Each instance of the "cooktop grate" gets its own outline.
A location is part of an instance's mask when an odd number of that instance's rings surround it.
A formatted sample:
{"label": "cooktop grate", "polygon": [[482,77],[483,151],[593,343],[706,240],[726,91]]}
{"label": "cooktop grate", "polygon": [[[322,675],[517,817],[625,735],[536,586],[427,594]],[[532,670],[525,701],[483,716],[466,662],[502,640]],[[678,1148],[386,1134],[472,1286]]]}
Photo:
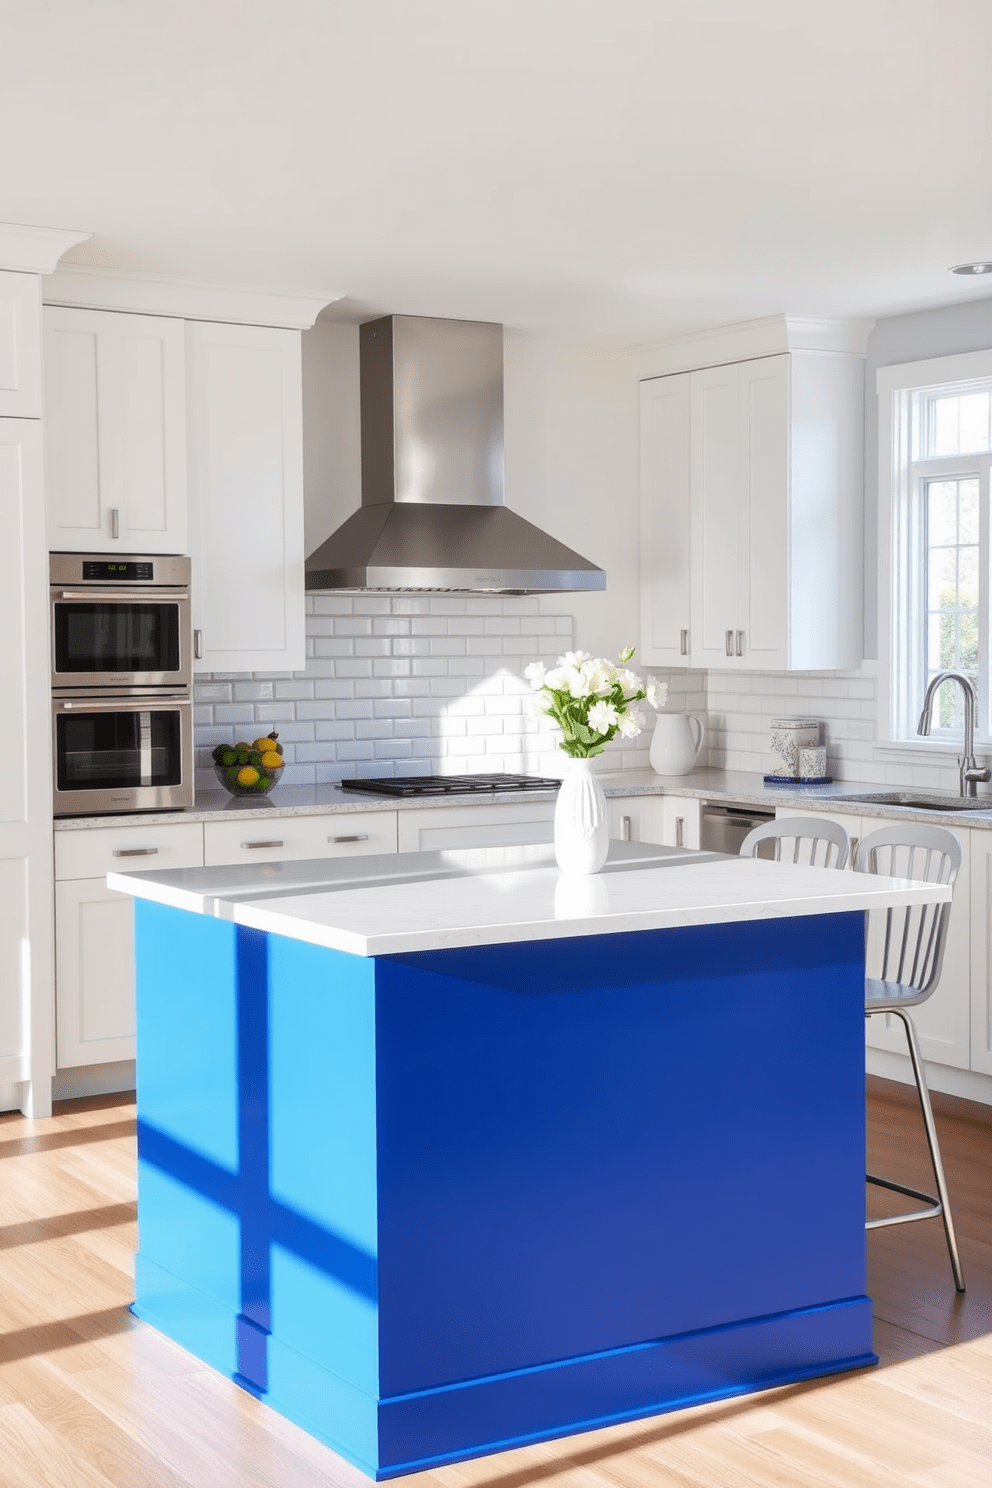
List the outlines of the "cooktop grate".
{"label": "cooktop grate", "polygon": [[466,795],[490,795],[495,793],[544,790],[556,790],[561,783],[559,779],[499,773],[493,774],[417,776],[379,778],[341,779],[341,789],[400,797]]}

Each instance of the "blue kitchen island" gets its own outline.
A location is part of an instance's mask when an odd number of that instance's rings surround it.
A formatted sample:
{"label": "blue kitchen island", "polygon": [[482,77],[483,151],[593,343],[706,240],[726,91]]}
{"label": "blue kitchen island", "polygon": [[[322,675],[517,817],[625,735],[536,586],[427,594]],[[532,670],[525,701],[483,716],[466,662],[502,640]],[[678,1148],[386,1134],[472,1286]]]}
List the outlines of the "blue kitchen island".
{"label": "blue kitchen island", "polygon": [[585,881],[560,876],[546,847],[111,875],[109,885],[136,896],[140,1252],[137,1256],[135,1313],[377,1478],[874,1362],[865,1284],[863,978],[864,910],[948,897],[940,887],[616,843],[604,873]]}

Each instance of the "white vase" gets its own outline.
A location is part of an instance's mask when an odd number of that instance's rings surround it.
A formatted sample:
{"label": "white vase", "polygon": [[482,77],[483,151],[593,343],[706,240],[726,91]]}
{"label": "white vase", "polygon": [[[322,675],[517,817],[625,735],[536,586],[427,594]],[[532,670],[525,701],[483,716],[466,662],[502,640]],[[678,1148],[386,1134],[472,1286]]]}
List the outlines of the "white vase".
{"label": "white vase", "polygon": [[569,758],[564,776],[557,798],[554,821],[554,844],[557,863],[562,872],[573,874],[595,874],[602,868],[607,856],[609,845],[609,828],[605,796],[588,758]]}
{"label": "white vase", "polygon": [[655,772],[664,775],[682,775],[690,772],[696,764],[705,736],[704,725],[698,717],[680,713],[658,712],[650,747],[650,763]]}

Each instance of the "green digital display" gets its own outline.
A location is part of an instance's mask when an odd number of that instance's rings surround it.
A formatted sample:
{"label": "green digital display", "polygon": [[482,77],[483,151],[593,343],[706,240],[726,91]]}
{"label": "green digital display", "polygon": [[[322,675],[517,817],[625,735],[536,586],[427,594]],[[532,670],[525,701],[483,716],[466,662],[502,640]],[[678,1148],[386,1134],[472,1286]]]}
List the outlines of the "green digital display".
{"label": "green digital display", "polygon": [[153,564],[149,562],[125,561],[83,560],[83,580],[148,581],[153,580]]}

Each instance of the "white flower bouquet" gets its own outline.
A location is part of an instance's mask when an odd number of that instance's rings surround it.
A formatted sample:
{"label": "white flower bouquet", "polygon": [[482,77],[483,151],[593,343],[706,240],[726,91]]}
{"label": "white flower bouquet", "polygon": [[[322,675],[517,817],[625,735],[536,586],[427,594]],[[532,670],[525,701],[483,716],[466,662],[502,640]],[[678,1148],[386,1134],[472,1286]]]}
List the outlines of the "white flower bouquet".
{"label": "white flower bouquet", "polygon": [[667,685],[650,678],[646,683],[626,666],[635,652],[632,646],[621,653],[616,665],[583,651],[569,652],[559,658],[555,668],[549,670],[540,662],[531,663],[523,673],[535,691],[534,703],[537,710],[553,719],[562,731],[561,749],[572,758],[589,758],[599,755],[614,737],[629,738],[637,736],[646,724],[645,716],[633,705],[644,698],[656,710],[665,705]]}

